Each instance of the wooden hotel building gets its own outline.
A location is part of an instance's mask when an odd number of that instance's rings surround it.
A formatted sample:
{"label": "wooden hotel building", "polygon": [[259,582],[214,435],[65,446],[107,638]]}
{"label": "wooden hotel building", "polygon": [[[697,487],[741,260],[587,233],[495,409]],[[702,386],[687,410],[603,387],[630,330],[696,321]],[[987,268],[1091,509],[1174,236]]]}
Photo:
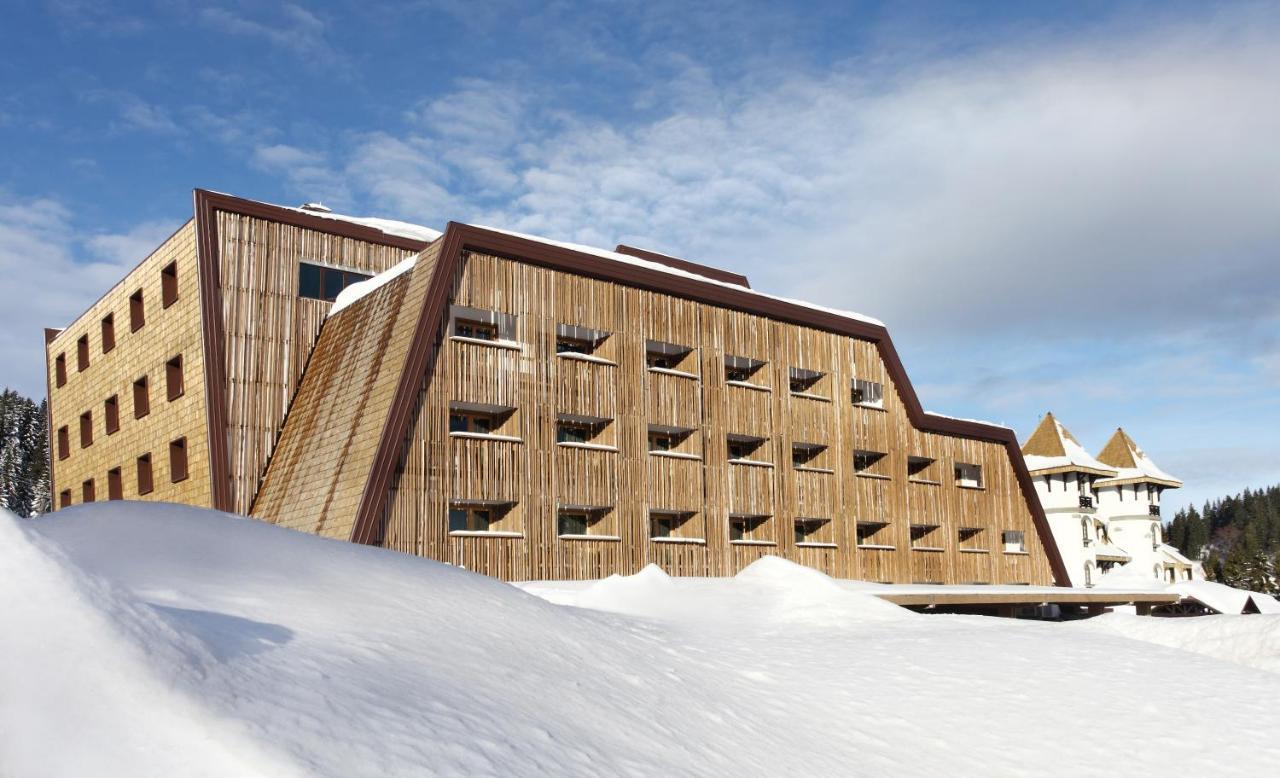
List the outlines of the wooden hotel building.
{"label": "wooden hotel building", "polygon": [[603,577],[656,564],[674,575],[730,575],[764,555],[781,556],[840,577],[901,583],[1066,584],[1067,578],[1012,430],[924,412],[883,325],[873,320],[758,293],[740,275],[623,245],[610,252],[451,222],[442,234],[398,223],[275,206],[198,190],[193,218],[68,328],[46,332],[55,506],[107,499],[167,500],[237,512],[306,532],[405,551],[509,580]]}

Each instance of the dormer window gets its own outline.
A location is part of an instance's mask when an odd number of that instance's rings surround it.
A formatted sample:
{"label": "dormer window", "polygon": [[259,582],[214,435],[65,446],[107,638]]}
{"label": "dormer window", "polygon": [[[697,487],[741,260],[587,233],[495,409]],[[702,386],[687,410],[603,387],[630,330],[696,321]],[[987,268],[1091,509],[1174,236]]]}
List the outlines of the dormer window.
{"label": "dormer window", "polygon": [[758,384],[756,377],[767,363],[763,361],[737,356],[725,356],[725,377],[727,382],[745,384]]}
{"label": "dormer window", "polygon": [[610,336],[610,332],[572,325],[558,324],[555,349],[557,354],[600,355],[596,352],[601,350]]}
{"label": "dormer window", "polygon": [[678,344],[654,340],[646,340],[646,364],[650,370],[669,371],[684,373],[693,373],[696,366],[692,347]]}
{"label": "dormer window", "polygon": [[513,341],[515,334],[515,316],[495,311],[454,305],[451,309],[452,324],[450,330],[453,337],[476,341]]}
{"label": "dormer window", "polygon": [[883,387],[881,383],[855,378],[852,382],[851,395],[851,400],[854,405],[873,408],[883,408]]}

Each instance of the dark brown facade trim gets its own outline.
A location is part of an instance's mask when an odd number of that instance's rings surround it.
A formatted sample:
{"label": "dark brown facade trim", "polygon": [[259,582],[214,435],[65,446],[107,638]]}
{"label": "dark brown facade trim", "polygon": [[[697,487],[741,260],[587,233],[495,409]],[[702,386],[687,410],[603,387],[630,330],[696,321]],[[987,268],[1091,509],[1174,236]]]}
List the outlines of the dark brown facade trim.
{"label": "dark brown facade trim", "polygon": [[53,341],[62,331],[54,328],[44,328],[44,350],[45,356],[44,367],[46,375],[46,391],[47,397],[46,408],[47,461],[50,508],[50,512],[58,510],[55,492],[56,479],[54,474],[55,458],[54,453],[55,449],[53,421],[53,404],[54,400],[49,373],[49,364],[50,346]]}
{"label": "dark brown facade trim", "polygon": [[225,363],[225,337],[222,302],[217,212],[224,211],[419,253],[431,244],[385,233],[374,228],[337,219],[320,217],[291,209],[197,188],[194,192],[199,287],[204,351],[206,402],[210,468],[211,504],[215,509],[229,511],[233,507],[226,421],[228,411]]}
{"label": "dark brown facade trim", "polygon": [[644,289],[874,342],[901,395],[912,425],[923,431],[1003,443],[1059,586],[1069,586],[1069,577],[1024,461],[1014,432],[1007,428],[927,414],[922,407],[884,325],[875,324],[701,280],[676,276],[657,270],[619,262],[557,246],[450,221],[446,229],[441,250],[420,316],[411,350],[379,444],[369,481],[354,523],[352,538],[355,542],[372,543],[380,534],[380,521],[399,452],[405,439],[410,413],[416,403],[430,354],[437,347],[438,327],[463,251],[472,250]]}
{"label": "dark brown facade trim", "polygon": [[619,243],[614,252],[665,265],[677,269],[703,276],[715,280],[750,288],[749,282],[746,276],[719,268],[700,264],[687,260]]}

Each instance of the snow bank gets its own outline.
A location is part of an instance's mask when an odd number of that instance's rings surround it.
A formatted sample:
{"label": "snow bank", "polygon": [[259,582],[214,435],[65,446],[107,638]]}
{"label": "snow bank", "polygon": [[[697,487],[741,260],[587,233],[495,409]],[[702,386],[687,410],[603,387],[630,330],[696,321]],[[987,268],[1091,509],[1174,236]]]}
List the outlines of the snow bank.
{"label": "snow bank", "polygon": [[1156,618],[1114,613],[1071,625],[1075,629],[1113,634],[1204,655],[1250,667],[1280,673],[1280,615],[1226,615],[1183,618]]}
{"label": "snow bank", "polygon": [[[224,514],[164,504],[98,503],[28,522],[0,515],[0,775],[324,775],[696,775],[763,774],[847,775],[1215,772],[1228,757],[1234,772],[1267,775],[1280,760],[1280,742],[1258,735],[1280,727],[1280,676],[1103,630],[987,618],[911,615],[811,570],[766,558],[732,579],[673,579],[655,569],[601,582],[512,586],[435,562],[305,535]],[[1270,646],[1272,616],[1232,617],[1237,639]],[[1135,733],[1124,749],[1080,731],[1084,719],[1090,732]],[[1184,643],[1203,644],[1211,637],[1183,631]],[[1201,620],[1167,620],[1169,631]]]}

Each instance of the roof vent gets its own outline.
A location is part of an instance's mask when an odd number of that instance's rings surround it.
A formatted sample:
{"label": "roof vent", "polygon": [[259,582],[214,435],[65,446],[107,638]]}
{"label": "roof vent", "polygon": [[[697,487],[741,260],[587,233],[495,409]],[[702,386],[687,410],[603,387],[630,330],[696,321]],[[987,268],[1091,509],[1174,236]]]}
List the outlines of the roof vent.
{"label": "roof vent", "polygon": [[309,202],[299,206],[303,210],[324,213],[332,213],[331,209],[320,202]]}

